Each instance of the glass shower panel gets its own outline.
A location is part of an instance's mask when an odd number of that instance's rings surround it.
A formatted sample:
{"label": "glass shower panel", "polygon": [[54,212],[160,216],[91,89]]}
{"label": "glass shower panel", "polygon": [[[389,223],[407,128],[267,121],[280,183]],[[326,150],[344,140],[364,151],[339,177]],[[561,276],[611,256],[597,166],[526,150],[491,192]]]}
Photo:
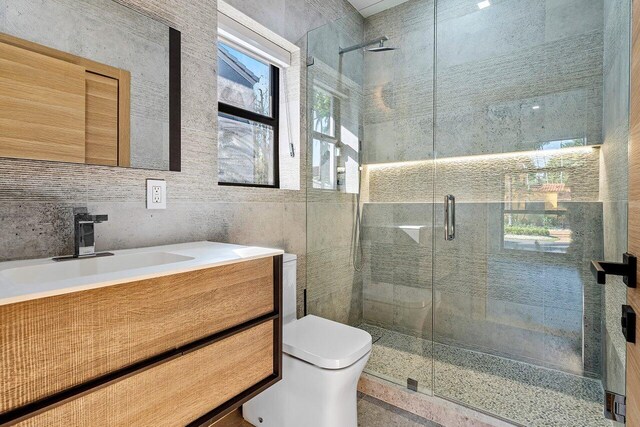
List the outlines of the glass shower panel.
{"label": "glass shower panel", "polygon": [[372,40],[384,36],[389,38],[385,45],[396,50],[384,52],[366,52],[364,58],[364,88],[365,100],[363,152],[364,156],[362,236],[363,258],[363,326],[372,333],[375,341],[372,355],[365,372],[424,393],[432,393],[432,243],[433,189],[433,51],[434,1],[409,1],[367,18],[364,25],[364,40]]}
{"label": "glass shower panel", "polygon": [[[436,10],[436,61],[435,188],[433,292],[434,316],[434,390],[437,395],[525,425],[606,425],[602,413],[603,332],[602,325],[604,293],[589,271],[590,260],[604,258],[609,220],[602,204],[602,182],[611,171],[601,167],[611,149],[617,152],[618,170],[611,179],[620,181],[626,173],[626,153],[619,153],[621,144],[607,140],[608,124],[602,114],[612,100],[603,96],[607,70],[607,39],[620,36],[605,30],[607,13],[603,0],[574,1],[494,0],[438,0]],[[455,196],[455,238],[445,241],[445,195]],[[626,220],[618,218],[616,236],[626,234]],[[624,139],[622,123],[616,123],[618,134],[609,128],[611,137]]]}
{"label": "glass shower panel", "polygon": [[[364,372],[430,394],[432,387],[432,297],[433,137],[433,54],[434,2],[419,1],[401,5],[365,19],[360,16],[351,16],[310,32],[308,36],[309,60],[307,90],[309,126],[308,151],[307,299],[308,312],[361,327],[371,333],[374,341],[372,354]],[[349,135],[355,136],[353,146],[359,148],[355,160],[362,168],[360,185],[350,186],[349,170],[345,170],[346,190],[339,185],[342,165],[337,153],[344,157],[345,145],[343,139],[345,124]],[[387,36],[385,46],[394,50],[368,51],[378,44],[340,54],[340,49]],[[420,175],[419,182],[407,180],[407,173]]]}
{"label": "glass shower panel", "polygon": [[305,263],[306,269],[306,308],[308,313],[358,327],[362,322],[362,283],[361,274],[352,267],[352,238],[359,186],[359,166],[361,162],[359,144],[361,138],[363,98],[363,52],[356,52],[343,56],[339,55],[340,46],[346,46],[361,42],[363,34],[363,17],[356,13],[307,33],[308,61],[306,86],[307,90],[307,142],[306,146],[307,166],[307,247]]}

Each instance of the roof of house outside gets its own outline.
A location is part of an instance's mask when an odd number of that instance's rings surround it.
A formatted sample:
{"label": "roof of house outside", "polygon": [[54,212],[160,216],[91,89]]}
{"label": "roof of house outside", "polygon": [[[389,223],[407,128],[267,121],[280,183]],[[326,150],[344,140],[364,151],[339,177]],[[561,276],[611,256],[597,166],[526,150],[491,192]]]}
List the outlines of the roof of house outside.
{"label": "roof of house outside", "polygon": [[[220,75],[223,77],[244,85],[244,86],[252,88],[259,82],[260,78],[257,76],[243,64],[236,57],[223,47],[219,45],[218,50],[220,54],[219,57],[230,67],[220,67]],[[236,75],[228,75],[233,72]],[[241,81],[237,78],[240,77]]]}
{"label": "roof of house outside", "polygon": [[572,190],[568,187],[567,187],[565,183],[547,183],[543,184],[538,188],[533,191],[539,192],[556,193],[569,192]]}

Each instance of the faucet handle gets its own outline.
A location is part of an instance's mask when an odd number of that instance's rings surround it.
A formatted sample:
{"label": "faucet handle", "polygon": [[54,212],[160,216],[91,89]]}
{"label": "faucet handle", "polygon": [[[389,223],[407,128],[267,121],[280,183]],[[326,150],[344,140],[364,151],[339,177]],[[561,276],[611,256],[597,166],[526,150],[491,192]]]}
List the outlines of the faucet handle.
{"label": "faucet handle", "polygon": [[76,222],[102,223],[108,221],[108,215],[103,214],[99,215],[92,215],[85,212],[77,212],[74,214],[74,218]]}
{"label": "faucet handle", "polygon": [[107,222],[108,220],[108,215],[104,214],[100,214],[102,215],[96,215],[92,216],[93,220],[93,222],[98,223]]}

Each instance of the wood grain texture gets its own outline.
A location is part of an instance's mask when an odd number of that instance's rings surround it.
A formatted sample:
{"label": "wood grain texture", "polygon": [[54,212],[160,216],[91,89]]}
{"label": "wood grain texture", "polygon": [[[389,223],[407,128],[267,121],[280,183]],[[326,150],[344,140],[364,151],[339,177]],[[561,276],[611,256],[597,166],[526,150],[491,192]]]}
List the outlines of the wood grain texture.
{"label": "wood grain texture", "polygon": [[[45,144],[40,148],[47,155],[33,158],[30,153],[23,155],[21,149],[16,149],[17,155],[6,155],[0,151],[0,157],[28,158],[41,160],[68,161],[69,162],[130,167],[130,93],[131,77],[129,71],[124,70],[51,48],[6,34],[0,32],[0,43],[27,53],[38,55],[79,67],[86,72],[86,128],[84,132],[86,139],[85,160],[79,160],[79,156],[73,160],[60,159],[56,151],[58,147]],[[107,107],[104,103],[106,96],[111,100],[114,88],[103,87],[109,80],[116,83],[116,94],[115,107],[116,121],[114,125],[112,118],[113,112],[111,104]],[[51,103],[51,99],[41,93],[37,94],[32,92],[36,102],[46,104]],[[57,129],[46,133],[47,137],[67,141],[68,137],[59,133]],[[116,135],[115,161],[113,153],[113,134]],[[40,130],[36,128],[28,128],[34,132]],[[5,105],[0,105],[5,110]],[[3,136],[5,131],[3,126]]]}
{"label": "wood grain texture", "polygon": [[153,368],[65,404],[18,424],[20,426],[108,426],[112,427],[147,426],[183,426],[242,392],[273,373],[273,322],[267,322],[236,335]]}
{"label": "wood grain texture", "polygon": [[0,42],[0,130],[0,157],[6,157],[84,163],[85,151],[84,143],[85,111],[85,71],[83,67]]}
{"label": "wood grain texture", "polygon": [[119,109],[118,88],[118,80],[86,71],[86,126],[85,130],[86,144],[85,162],[89,164],[118,166],[118,113]]}
{"label": "wood grain texture", "polygon": [[0,43],[16,47],[66,62],[72,64],[80,66],[95,73],[117,79],[120,77],[121,69],[107,65],[65,52],[42,45],[3,33],[0,33]]}
{"label": "wood grain texture", "polygon": [[[634,1],[632,14],[633,20],[631,64],[630,132],[629,151],[629,184],[628,241],[628,249],[630,253],[640,257],[640,1]],[[627,363],[626,372],[627,394],[627,425],[631,427],[640,427],[640,343],[632,344],[628,343],[627,348]],[[636,313],[640,313],[640,288],[628,289],[628,303],[632,306]],[[636,324],[636,336],[640,338],[640,326]]]}
{"label": "wood grain texture", "polygon": [[118,79],[119,85],[119,107],[118,140],[118,165],[122,167],[131,167],[130,137],[131,105],[130,95],[131,89],[131,79],[130,72],[125,70],[120,70]]}
{"label": "wood grain texture", "polygon": [[0,413],[7,411],[179,346],[273,312],[274,308],[273,281],[273,257],[223,266],[20,303],[0,307]]}
{"label": "wood grain texture", "polygon": [[220,420],[212,424],[212,427],[254,427],[252,424],[244,420],[242,416],[241,408],[239,408]]}

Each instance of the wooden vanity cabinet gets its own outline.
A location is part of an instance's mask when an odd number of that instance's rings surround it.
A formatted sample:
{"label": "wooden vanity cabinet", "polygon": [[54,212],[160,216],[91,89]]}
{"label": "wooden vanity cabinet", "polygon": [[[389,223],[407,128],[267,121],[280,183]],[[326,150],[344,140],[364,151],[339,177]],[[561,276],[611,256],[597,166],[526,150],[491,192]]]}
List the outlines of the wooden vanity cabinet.
{"label": "wooden vanity cabinet", "polygon": [[0,157],[44,160],[130,167],[130,72],[99,63],[5,34],[0,33],[0,148]]}
{"label": "wooden vanity cabinet", "polygon": [[57,407],[21,422],[17,426],[123,426],[165,426],[170,427],[190,425],[199,416],[221,405],[252,386],[269,377],[273,372],[273,322],[267,322],[208,346],[154,367]]}
{"label": "wooden vanity cabinet", "polygon": [[205,425],[216,420],[281,378],[281,323],[282,255],[181,273],[7,305],[0,306],[0,425],[57,426]]}

